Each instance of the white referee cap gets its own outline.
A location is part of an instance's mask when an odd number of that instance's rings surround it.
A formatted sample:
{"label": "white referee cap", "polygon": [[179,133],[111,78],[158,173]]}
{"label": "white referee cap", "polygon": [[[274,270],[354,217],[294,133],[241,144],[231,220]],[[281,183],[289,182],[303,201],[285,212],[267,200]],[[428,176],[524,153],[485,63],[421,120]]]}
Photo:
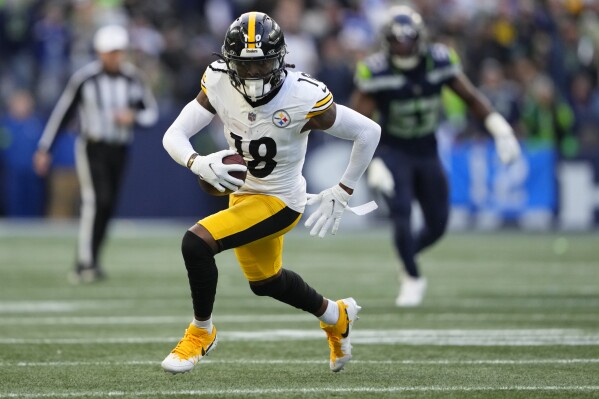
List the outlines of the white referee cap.
{"label": "white referee cap", "polygon": [[94,49],[98,52],[103,53],[127,49],[129,42],[129,38],[127,30],[123,27],[118,25],[109,25],[101,28],[97,31],[94,37]]}

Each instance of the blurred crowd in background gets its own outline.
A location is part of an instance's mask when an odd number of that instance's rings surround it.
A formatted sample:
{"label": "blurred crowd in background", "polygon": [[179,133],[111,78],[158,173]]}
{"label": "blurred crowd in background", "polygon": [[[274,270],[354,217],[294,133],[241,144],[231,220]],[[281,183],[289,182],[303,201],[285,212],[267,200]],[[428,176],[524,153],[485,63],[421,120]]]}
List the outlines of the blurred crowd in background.
{"label": "blurred crowd in background", "polygon": [[[32,171],[31,158],[47,118],[72,72],[95,58],[91,41],[96,29],[111,22],[128,27],[131,39],[130,57],[145,73],[159,102],[161,119],[171,122],[183,106],[197,95],[203,71],[219,52],[226,29],[239,14],[252,10],[264,11],[283,27],[289,51],[287,62],[325,82],[333,93],[337,103],[347,104],[353,88],[353,72],[356,61],[379,48],[378,31],[390,6],[406,1],[377,0],[0,0],[0,155],[2,178],[0,216],[32,216],[71,217],[77,210],[76,178],[73,170],[72,135],[62,134],[54,151],[55,163],[52,185],[43,181]],[[574,158],[588,153],[599,154],[599,0],[420,0],[411,3],[424,17],[430,40],[448,44],[456,50],[466,73],[516,129],[520,138],[554,145],[560,158]],[[456,140],[484,136],[483,128],[469,120],[463,104],[448,91],[444,96],[446,119]]]}

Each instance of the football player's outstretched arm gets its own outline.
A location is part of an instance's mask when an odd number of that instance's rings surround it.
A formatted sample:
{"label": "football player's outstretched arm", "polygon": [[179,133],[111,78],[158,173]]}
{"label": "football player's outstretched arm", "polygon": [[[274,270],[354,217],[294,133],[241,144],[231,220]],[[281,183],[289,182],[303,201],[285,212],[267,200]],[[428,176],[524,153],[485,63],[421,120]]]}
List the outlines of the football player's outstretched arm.
{"label": "football player's outstretched arm", "polygon": [[[375,157],[371,162],[367,172],[367,182],[368,186],[375,190],[380,192],[388,197],[393,197],[395,193],[395,182],[392,174],[381,157]],[[350,101],[350,107],[365,116],[371,118],[374,116],[377,106],[375,99],[369,94],[357,89],[352,94]]]}
{"label": "football player's outstretched arm", "polygon": [[322,238],[331,230],[331,234],[336,234],[343,213],[358,181],[368,167],[380,139],[381,129],[377,123],[353,110],[344,106],[333,104],[329,110],[311,119],[303,130],[320,129],[336,137],[353,141],[349,164],[341,179],[339,184],[308,198],[307,205],[318,204],[318,208],[306,221],[307,228],[314,225],[310,232],[312,236],[317,235]]}
{"label": "football player's outstretched arm", "polygon": [[202,90],[196,98],[188,103],[165,133],[163,139],[163,146],[172,158],[181,165],[186,167],[221,192],[227,188],[234,191],[243,185],[243,181],[232,177],[228,172],[235,171],[244,171],[248,168],[244,165],[230,164],[224,165],[221,160],[226,156],[236,154],[235,150],[227,149],[201,157],[192,146],[189,139],[209,124],[213,118],[216,112]]}
{"label": "football player's outstretched arm", "polygon": [[450,88],[461,97],[475,115],[484,122],[486,128],[493,137],[495,141],[498,155],[501,161],[506,164],[515,161],[520,155],[520,147],[514,133],[512,128],[502,115],[495,111],[488,100],[471,82],[462,72],[449,82]]}

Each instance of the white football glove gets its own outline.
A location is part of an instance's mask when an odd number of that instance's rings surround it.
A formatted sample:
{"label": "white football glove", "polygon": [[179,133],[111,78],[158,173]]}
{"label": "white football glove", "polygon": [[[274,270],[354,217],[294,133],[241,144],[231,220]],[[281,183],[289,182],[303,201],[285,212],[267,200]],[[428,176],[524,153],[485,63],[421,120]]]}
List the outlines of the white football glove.
{"label": "white football glove", "polygon": [[342,215],[352,194],[348,193],[338,185],[336,185],[317,194],[308,194],[307,197],[308,198],[307,205],[311,205],[318,204],[318,209],[309,217],[305,223],[306,228],[314,225],[310,232],[311,237],[317,234],[320,238],[324,238],[330,228],[331,234],[335,235],[339,227]]}
{"label": "white football glove", "polygon": [[368,186],[375,190],[379,191],[388,197],[393,197],[395,185],[394,179],[390,171],[387,167],[382,159],[377,157],[377,158],[372,159],[367,171],[367,182]]}
{"label": "white football glove", "polygon": [[493,112],[487,116],[484,122],[487,129],[494,138],[498,156],[503,164],[508,164],[513,162],[519,158],[521,153],[520,146],[515,136],[512,128],[502,115],[496,112]]}
{"label": "white football glove", "polygon": [[192,172],[198,175],[204,180],[216,188],[218,191],[223,192],[227,189],[235,191],[245,183],[241,180],[230,175],[229,172],[236,171],[247,171],[246,165],[232,164],[223,164],[222,159],[226,156],[235,154],[236,150],[228,149],[223,150],[204,156],[198,156],[193,163],[190,169]]}
{"label": "white football glove", "polygon": [[500,159],[503,164],[509,164],[517,160],[520,156],[520,147],[518,142],[516,138],[512,135],[507,136],[499,136],[495,138],[495,143],[497,152]]}

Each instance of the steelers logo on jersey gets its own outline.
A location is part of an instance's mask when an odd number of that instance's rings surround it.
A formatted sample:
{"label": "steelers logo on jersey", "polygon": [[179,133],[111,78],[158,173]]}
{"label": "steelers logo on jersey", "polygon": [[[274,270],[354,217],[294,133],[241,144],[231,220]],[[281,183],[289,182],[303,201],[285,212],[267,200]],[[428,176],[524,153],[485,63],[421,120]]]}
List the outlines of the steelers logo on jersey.
{"label": "steelers logo on jersey", "polygon": [[279,110],[274,113],[272,118],[274,125],[275,125],[280,128],[283,128],[289,125],[291,121],[291,119],[288,113],[284,110]]}

